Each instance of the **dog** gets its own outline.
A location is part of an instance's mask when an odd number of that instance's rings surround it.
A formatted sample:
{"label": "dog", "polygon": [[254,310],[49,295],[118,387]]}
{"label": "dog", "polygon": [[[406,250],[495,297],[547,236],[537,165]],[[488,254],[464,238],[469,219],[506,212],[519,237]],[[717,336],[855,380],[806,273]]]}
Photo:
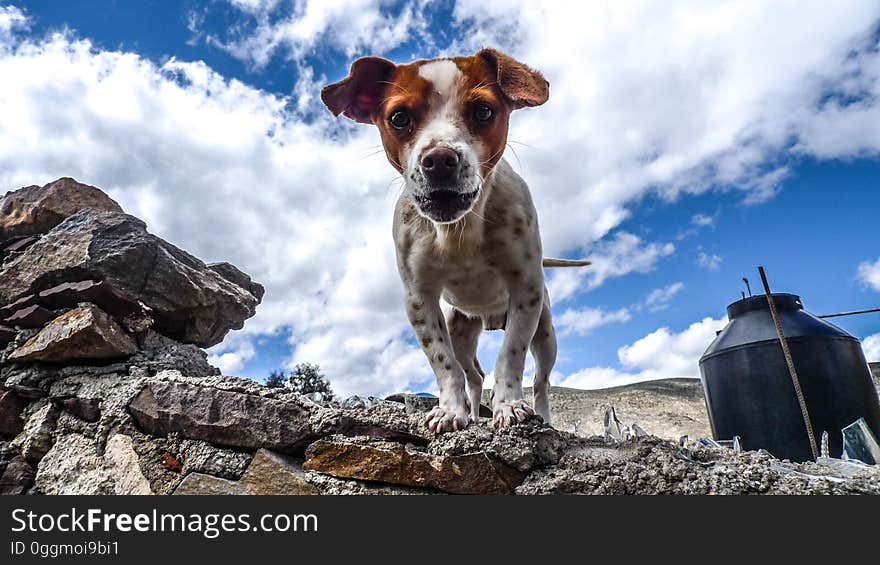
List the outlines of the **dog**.
{"label": "dog", "polygon": [[[346,78],[322,88],[321,99],[334,116],[343,115],[357,122],[377,125],[388,161],[403,176],[404,186],[395,209],[393,231],[398,267],[404,289],[406,314],[437,379],[440,403],[425,417],[425,424],[434,434],[463,429],[472,421],[478,422],[484,374],[477,359],[477,345],[482,329],[505,329],[505,335],[495,368],[495,382],[491,395],[494,427],[509,427],[536,414],[550,424],[549,377],[556,360],[557,347],[543,267],[585,266],[590,262],[543,258],[537,216],[527,184],[502,157],[507,141],[509,117],[514,110],[542,105],[549,99],[549,84],[541,73],[495,49],[485,48],[470,56],[420,60],[400,65],[379,57],[364,57],[354,61]],[[522,380],[527,349],[532,351],[536,366],[533,407],[523,399]],[[441,297],[450,307],[443,313]]]}

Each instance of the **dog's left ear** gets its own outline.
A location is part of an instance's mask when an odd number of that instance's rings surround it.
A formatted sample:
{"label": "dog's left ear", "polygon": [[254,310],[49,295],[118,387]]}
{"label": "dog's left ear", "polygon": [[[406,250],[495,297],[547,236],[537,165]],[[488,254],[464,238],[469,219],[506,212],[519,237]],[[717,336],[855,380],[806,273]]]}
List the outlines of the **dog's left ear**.
{"label": "dog's left ear", "polygon": [[383,81],[387,81],[395,67],[394,63],[383,58],[377,57],[364,57],[354,61],[346,78],[323,88],[321,92],[321,100],[336,117],[341,113],[353,120],[362,123],[372,123],[372,114],[382,100],[386,85]]}
{"label": "dog's left ear", "polygon": [[549,83],[539,71],[535,70],[505,54],[491,48],[484,48],[476,53],[476,57],[485,61],[497,73],[497,83],[502,92],[513,104],[515,109],[541,105],[549,99]]}

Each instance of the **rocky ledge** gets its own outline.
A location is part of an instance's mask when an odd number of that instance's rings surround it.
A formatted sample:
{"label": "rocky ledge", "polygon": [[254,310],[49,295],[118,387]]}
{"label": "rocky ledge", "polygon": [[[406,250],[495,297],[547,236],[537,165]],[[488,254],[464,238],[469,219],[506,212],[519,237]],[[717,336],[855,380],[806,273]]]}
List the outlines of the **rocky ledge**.
{"label": "rocky ledge", "polygon": [[215,344],[252,314],[262,297],[262,288],[230,264],[209,265],[147,232],[144,222],[126,214],[99,189],[63,179],[44,187],[28,187],[0,199],[0,412],[0,494],[699,494],[880,493],[880,468],[834,460],[798,465],[760,453],[739,453],[724,448],[671,442],[648,436],[606,442],[603,437],[582,437],[552,428],[535,419],[510,429],[494,430],[484,421],[463,431],[434,437],[420,424],[428,404],[402,395],[398,400],[323,404],[284,388],[269,388],[249,380],[219,375],[201,348]]}

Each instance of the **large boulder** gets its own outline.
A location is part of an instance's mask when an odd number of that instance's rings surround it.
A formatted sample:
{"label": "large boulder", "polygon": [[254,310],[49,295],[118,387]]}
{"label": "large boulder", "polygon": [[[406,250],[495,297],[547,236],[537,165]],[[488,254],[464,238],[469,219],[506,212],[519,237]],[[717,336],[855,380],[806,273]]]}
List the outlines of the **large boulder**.
{"label": "large boulder", "polygon": [[62,178],[43,186],[29,186],[6,194],[0,201],[0,241],[22,236],[46,233],[68,217],[82,210],[98,210],[122,213],[122,208],[101,190],[92,186],[82,184],[71,178]]}
{"label": "large boulder", "polygon": [[144,223],[136,218],[122,213],[85,210],[70,216],[19,255],[5,263],[0,271],[0,303],[7,303],[58,285],[78,281],[102,281],[151,308],[156,331],[178,341],[208,347],[218,344],[231,329],[240,329],[247,318],[253,316],[262,295],[262,287],[230,266],[210,267],[195,257],[148,232]]}

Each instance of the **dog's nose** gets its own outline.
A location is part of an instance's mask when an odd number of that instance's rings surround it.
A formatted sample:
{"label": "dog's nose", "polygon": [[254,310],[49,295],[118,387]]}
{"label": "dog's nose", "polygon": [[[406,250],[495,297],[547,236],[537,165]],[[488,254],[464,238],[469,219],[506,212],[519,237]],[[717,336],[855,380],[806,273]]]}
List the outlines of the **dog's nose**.
{"label": "dog's nose", "polygon": [[423,154],[420,163],[421,170],[428,180],[430,184],[444,184],[454,180],[457,176],[459,167],[459,158],[457,153],[451,149],[443,147],[435,147]]}

